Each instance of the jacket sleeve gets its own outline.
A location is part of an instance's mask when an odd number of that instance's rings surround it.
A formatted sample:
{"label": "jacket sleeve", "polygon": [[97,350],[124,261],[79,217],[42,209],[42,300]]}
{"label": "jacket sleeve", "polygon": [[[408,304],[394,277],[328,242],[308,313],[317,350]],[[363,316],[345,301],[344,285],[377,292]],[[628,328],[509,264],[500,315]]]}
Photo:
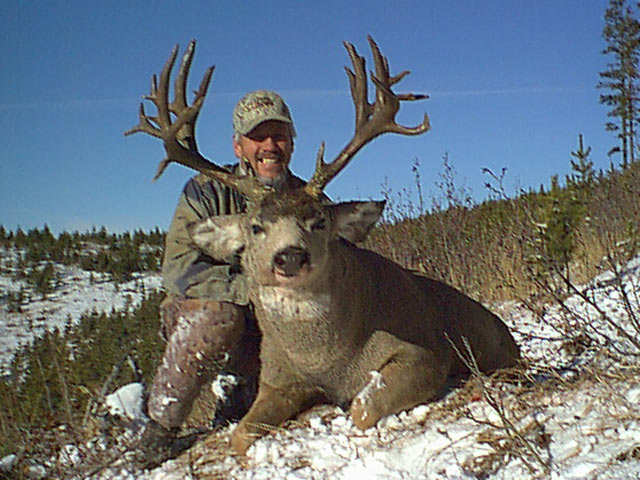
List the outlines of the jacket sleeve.
{"label": "jacket sleeve", "polygon": [[246,277],[240,273],[239,262],[231,264],[219,259],[215,259],[202,252],[190,239],[186,228],[189,224],[217,215],[235,213],[240,209],[238,196],[227,187],[213,181],[202,181],[197,176],[187,182],[180,196],[167,237],[162,268],[163,282],[168,293],[193,298],[204,298],[244,305],[248,304],[248,293]]}

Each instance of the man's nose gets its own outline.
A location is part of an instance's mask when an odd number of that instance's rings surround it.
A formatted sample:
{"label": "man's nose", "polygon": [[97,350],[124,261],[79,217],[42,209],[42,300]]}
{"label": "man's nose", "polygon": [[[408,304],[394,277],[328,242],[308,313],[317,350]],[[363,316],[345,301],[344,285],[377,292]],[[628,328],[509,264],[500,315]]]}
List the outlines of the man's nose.
{"label": "man's nose", "polygon": [[263,148],[271,150],[275,150],[277,145],[273,137],[271,136],[266,136],[262,142],[262,144]]}

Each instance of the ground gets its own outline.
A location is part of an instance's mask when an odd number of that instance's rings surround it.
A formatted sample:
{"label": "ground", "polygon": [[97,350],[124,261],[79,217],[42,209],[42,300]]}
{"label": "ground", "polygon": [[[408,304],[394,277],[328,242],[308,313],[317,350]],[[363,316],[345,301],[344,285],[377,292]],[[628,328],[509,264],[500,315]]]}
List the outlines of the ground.
{"label": "ground", "polygon": [[[180,457],[148,472],[136,471],[115,447],[103,450],[104,439],[97,438],[88,444],[70,445],[51,462],[68,465],[68,478],[127,479],[294,479],[298,480],[367,478],[378,479],[529,479],[540,478],[588,480],[640,479],[640,351],[636,345],[640,330],[637,320],[640,279],[640,258],[623,267],[620,282],[610,273],[604,273],[558,304],[549,304],[535,313],[515,302],[490,307],[505,320],[523,349],[523,367],[488,378],[479,374],[449,392],[443,399],[382,420],[378,425],[362,433],[340,408],[327,406],[317,408],[257,441],[242,459],[232,455],[227,443],[235,424],[228,425],[209,435]],[[123,449],[144,419],[140,407],[140,386],[132,384],[110,395],[106,408],[124,408],[116,441]],[[65,302],[60,295],[39,308],[59,308],[64,319]],[[11,463],[8,456],[0,462],[0,470]],[[85,298],[100,295],[84,291]],[[43,471],[34,466],[34,475]]]}

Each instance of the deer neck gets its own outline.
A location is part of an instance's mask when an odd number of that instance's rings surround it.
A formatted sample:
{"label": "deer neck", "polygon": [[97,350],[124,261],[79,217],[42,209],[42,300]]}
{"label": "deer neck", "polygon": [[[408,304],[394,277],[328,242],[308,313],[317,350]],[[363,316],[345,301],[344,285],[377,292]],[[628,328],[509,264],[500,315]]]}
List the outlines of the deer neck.
{"label": "deer neck", "polygon": [[342,255],[335,255],[331,247],[330,258],[317,280],[304,288],[256,285],[251,290],[251,296],[265,341],[273,341],[278,343],[282,349],[291,352],[302,350],[308,353],[318,351],[329,351],[345,343],[345,338],[353,335],[354,326],[344,320],[344,304],[349,301],[341,291],[349,282],[347,277],[348,268]]}

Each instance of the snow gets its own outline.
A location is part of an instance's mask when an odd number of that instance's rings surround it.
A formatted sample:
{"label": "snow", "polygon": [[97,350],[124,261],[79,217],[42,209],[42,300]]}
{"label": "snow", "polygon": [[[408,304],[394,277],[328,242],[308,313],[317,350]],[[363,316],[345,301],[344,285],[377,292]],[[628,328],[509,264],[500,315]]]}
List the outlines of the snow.
{"label": "snow", "polygon": [[[32,298],[27,303],[22,305],[22,312],[7,312],[4,305],[1,311],[4,320],[0,324],[0,376],[8,374],[8,364],[19,347],[29,343],[37,336],[54,328],[63,329],[67,323],[75,324],[84,314],[92,312],[108,313],[113,310],[120,311],[137,306],[148,292],[161,287],[161,276],[155,273],[137,273],[132,280],[117,286],[108,280],[108,275],[95,272],[85,271],[76,266],[55,265],[59,278],[59,287],[45,299],[38,295],[31,294]],[[0,298],[24,289],[29,290],[25,282],[4,274],[0,274]]]}
{"label": "snow", "polygon": [[[571,313],[555,304],[547,307],[541,320],[520,304],[512,302],[494,308],[513,331],[529,366],[529,377],[510,381],[495,379],[472,379],[463,386],[452,390],[442,399],[384,419],[364,433],[356,428],[346,412],[335,406],[320,406],[255,442],[244,459],[234,456],[226,445],[235,423],[203,439],[181,457],[148,472],[136,471],[122,454],[89,478],[78,473],[75,477],[99,480],[224,478],[262,480],[373,479],[498,480],[550,478],[556,480],[637,480],[640,476],[640,379],[638,375],[638,349],[613,323],[624,328],[628,334],[637,337],[611,274],[604,273],[582,288],[583,296],[575,295],[563,301]],[[65,291],[46,301],[36,301],[24,308],[32,318],[48,317],[39,328],[52,328],[56,317],[63,325],[67,317],[78,318],[81,310],[121,308],[136,301],[133,284],[117,291],[104,282],[89,284],[85,273],[77,270],[71,274]],[[106,403],[112,414],[143,421],[141,384],[125,385],[107,397]],[[623,267],[624,280],[633,312],[639,312],[640,257]],[[567,347],[567,341],[585,327],[596,340],[577,353]],[[80,473],[82,465],[77,447],[71,445],[59,454]],[[3,345],[13,345],[9,335],[17,336],[19,328],[2,327]],[[159,277],[139,277],[147,289],[159,285]],[[0,469],[10,469],[15,457],[0,459]],[[220,378],[214,387],[224,392],[230,379]],[[374,374],[368,389],[379,387]],[[8,288],[6,279],[0,277],[0,288]],[[29,334],[22,334],[15,342],[24,342]],[[19,323],[18,317],[10,317],[10,322]]]}
{"label": "snow", "polygon": [[139,383],[132,383],[122,387],[105,398],[105,405],[108,411],[111,415],[123,417],[133,420],[144,418],[144,407],[143,398],[144,386]]}
{"label": "snow", "polygon": [[0,460],[0,472],[10,472],[15,464],[15,463],[17,459],[17,455],[13,454],[10,454]]}
{"label": "snow", "polygon": [[237,377],[231,374],[221,374],[211,383],[211,389],[216,398],[226,398],[229,392],[237,385],[238,381]]}

